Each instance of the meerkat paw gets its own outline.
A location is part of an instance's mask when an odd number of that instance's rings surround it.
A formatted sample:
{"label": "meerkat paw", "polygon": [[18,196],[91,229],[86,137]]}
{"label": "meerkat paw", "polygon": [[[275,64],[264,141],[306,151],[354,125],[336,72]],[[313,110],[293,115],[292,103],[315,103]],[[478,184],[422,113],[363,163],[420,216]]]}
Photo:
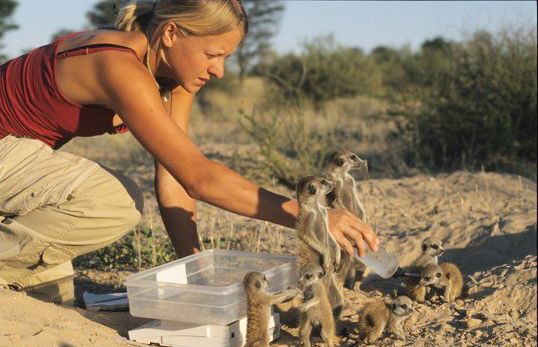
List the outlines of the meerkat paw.
{"label": "meerkat paw", "polygon": [[322,264],[323,276],[324,276],[328,273],[329,273],[330,268],[329,264],[324,263]]}
{"label": "meerkat paw", "polygon": [[341,267],[340,264],[339,264],[335,262],[337,261],[333,262],[333,268],[335,273],[340,271]]}
{"label": "meerkat paw", "polygon": [[374,344],[378,338],[376,337],[370,337],[370,336],[366,338],[366,342],[369,344]]}
{"label": "meerkat paw", "polygon": [[336,268],[340,268],[340,267],[342,263],[339,255],[341,253],[336,253],[338,254],[335,258],[334,263],[334,267]]}
{"label": "meerkat paw", "polygon": [[305,312],[312,307],[318,304],[319,303],[319,299],[312,299],[304,303],[299,307],[299,311],[304,312]]}
{"label": "meerkat paw", "polygon": [[297,294],[296,299],[297,299],[301,302],[304,302],[304,293],[305,292],[301,291]]}
{"label": "meerkat paw", "polygon": [[289,298],[294,298],[303,293],[302,292],[299,288],[290,288],[292,289],[287,289],[286,292]]}
{"label": "meerkat paw", "polygon": [[406,334],[402,332],[398,333],[396,333],[397,338],[401,340],[405,341],[407,338]]}

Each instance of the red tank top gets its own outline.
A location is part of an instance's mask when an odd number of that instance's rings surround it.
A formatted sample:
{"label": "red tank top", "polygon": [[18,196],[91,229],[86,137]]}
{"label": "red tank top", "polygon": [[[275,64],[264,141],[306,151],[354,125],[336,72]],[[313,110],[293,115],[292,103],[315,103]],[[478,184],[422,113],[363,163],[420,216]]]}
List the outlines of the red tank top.
{"label": "red tank top", "polygon": [[57,49],[60,43],[64,40],[80,33],[75,33],[61,38],[52,43],[35,49],[26,54],[7,62],[0,67],[0,138],[10,135],[40,140],[56,150],[76,136],[93,136],[107,133],[112,134],[128,131],[124,125],[114,127],[112,122],[115,112],[109,109],[93,105],[81,105],[70,102],[58,90],[55,79],[55,67],[56,61],[71,56],[89,54],[104,50],[118,50],[131,52],[136,55],[132,49],[126,47],[108,44],[91,45],[76,48],[58,53]]}

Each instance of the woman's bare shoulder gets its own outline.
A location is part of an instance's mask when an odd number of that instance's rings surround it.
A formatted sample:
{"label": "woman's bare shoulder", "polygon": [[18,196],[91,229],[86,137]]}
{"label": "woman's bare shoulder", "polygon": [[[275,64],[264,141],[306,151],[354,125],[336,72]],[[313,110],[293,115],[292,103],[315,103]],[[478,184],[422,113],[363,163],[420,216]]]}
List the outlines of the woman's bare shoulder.
{"label": "woman's bare shoulder", "polygon": [[59,52],[83,46],[97,44],[112,44],[127,47],[133,49],[136,53],[138,58],[142,59],[146,52],[147,48],[147,38],[143,33],[139,32],[126,31],[106,29],[99,29],[97,30],[92,30],[83,32],[73,37],[67,39],[60,43],[58,47]]}
{"label": "woman's bare shoulder", "polygon": [[[55,74],[57,89],[69,100],[78,104],[91,104],[107,106],[104,102],[108,97],[103,90],[104,85],[111,76],[135,82],[140,78],[147,80],[150,76],[142,62],[146,51],[147,42],[143,33],[135,32],[124,32],[116,30],[91,30],[76,35],[61,42],[57,50],[59,52],[87,45],[98,44],[112,44],[132,48],[136,54],[135,56],[129,52],[113,50],[109,50],[87,55],[75,56],[56,61]],[[114,75],[109,71],[113,67]],[[155,89],[155,84],[149,85]]]}

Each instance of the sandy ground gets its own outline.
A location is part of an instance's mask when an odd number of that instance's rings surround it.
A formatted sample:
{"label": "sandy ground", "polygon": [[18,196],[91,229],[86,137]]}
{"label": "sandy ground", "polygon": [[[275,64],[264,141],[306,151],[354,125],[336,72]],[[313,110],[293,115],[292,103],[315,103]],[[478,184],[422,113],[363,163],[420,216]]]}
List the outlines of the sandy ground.
{"label": "sandy ground", "polygon": [[[491,173],[477,173],[457,172],[452,174],[432,177],[418,176],[396,180],[383,179],[363,181],[358,187],[370,219],[387,248],[399,256],[401,265],[408,265],[418,256],[422,239],[429,236],[439,237],[445,242],[446,250],[440,260],[454,262],[460,266],[468,286],[468,294],[453,303],[415,304],[414,313],[403,324],[408,336],[405,342],[385,333],[376,345],[415,346],[482,345],[536,346],[537,330],[537,238],[536,184],[514,176]],[[0,346],[122,346],[133,344],[125,339],[127,331],[144,323],[144,319],[132,317],[126,312],[93,313],[80,308],[66,308],[38,301],[16,292],[0,290]],[[344,346],[358,345],[355,327],[358,318],[357,310],[368,301],[378,299],[400,286],[399,280],[385,280],[370,274],[362,284],[360,291],[345,291],[347,306],[342,320],[351,333],[341,341]],[[268,249],[293,253],[293,233],[283,231],[278,239],[258,235],[259,250]],[[280,339],[274,342],[275,347],[297,345],[296,316],[293,312],[282,317],[283,325]],[[239,217],[234,223],[235,233],[244,234],[260,225]],[[83,286],[85,281],[99,282],[99,272],[79,271],[77,286]],[[111,288],[120,283],[125,274],[115,273],[106,277],[101,283],[109,283]],[[199,213],[203,216],[219,216],[218,210],[208,206],[202,206]]]}

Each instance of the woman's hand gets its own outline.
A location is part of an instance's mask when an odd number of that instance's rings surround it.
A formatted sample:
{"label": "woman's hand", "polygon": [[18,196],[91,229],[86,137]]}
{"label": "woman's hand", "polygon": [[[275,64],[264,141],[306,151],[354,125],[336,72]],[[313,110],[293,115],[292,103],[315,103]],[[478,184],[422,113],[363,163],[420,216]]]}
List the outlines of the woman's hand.
{"label": "woman's hand", "polygon": [[346,210],[332,209],[328,209],[328,214],[329,230],[339,245],[345,249],[350,255],[353,255],[353,245],[358,249],[359,256],[365,256],[365,243],[362,241],[365,240],[371,250],[375,252],[378,249],[379,241],[375,233],[369,225],[357,217]]}

